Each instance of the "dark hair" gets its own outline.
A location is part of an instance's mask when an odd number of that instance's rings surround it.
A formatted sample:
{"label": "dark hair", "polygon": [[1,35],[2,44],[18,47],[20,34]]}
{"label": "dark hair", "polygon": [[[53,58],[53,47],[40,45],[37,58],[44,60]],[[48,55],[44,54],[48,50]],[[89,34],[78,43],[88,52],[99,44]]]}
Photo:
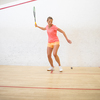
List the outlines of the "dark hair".
{"label": "dark hair", "polygon": [[53,19],[52,17],[48,17],[47,20],[48,21],[50,19],[54,20]]}

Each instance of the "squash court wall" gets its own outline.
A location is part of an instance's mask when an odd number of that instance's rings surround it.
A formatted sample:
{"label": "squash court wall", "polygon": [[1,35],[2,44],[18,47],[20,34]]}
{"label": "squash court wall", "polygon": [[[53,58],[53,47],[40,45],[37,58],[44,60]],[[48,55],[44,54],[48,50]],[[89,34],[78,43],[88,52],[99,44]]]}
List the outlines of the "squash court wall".
{"label": "squash court wall", "polygon": [[[58,36],[60,41],[60,47],[58,53],[59,56],[61,61],[61,65],[64,66],[70,66],[95,67],[99,67],[100,65],[100,0],[38,0],[33,2],[5,9],[4,10],[0,10],[0,65],[14,65],[35,66],[50,66],[48,62],[47,55],[47,41],[48,39],[46,31],[43,31],[35,27],[34,28],[33,7],[34,5],[36,8],[36,14],[37,24],[40,26],[45,27],[47,24],[46,20],[48,16],[52,16],[54,20],[53,23],[54,24],[58,27],[65,31],[68,38],[72,40],[72,44],[68,44],[64,37],[61,33],[58,32]],[[4,5],[0,6],[0,7],[12,5],[17,3],[18,2],[15,2]],[[55,67],[56,66],[58,66],[54,59],[53,57]]]}

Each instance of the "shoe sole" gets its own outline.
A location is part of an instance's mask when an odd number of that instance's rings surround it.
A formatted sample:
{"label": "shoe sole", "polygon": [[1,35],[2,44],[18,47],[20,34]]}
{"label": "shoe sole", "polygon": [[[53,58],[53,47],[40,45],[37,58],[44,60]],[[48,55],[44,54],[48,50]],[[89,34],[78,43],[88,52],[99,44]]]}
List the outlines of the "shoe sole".
{"label": "shoe sole", "polygon": [[46,70],[49,71],[55,71],[53,70]]}
{"label": "shoe sole", "polygon": [[50,71],[52,70],[48,70],[46,71]]}
{"label": "shoe sole", "polygon": [[62,71],[64,70],[60,71],[60,72],[64,72]]}

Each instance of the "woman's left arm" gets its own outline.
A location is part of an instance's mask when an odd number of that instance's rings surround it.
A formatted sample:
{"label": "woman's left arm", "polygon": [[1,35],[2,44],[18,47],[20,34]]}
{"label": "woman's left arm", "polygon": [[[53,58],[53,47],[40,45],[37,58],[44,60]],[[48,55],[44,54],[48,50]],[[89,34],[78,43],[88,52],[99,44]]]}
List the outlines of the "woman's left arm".
{"label": "woman's left arm", "polygon": [[67,42],[71,44],[72,43],[71,40],[68,39],[67,36],[64,31],[59,28],[56,30],[60,32],[64,35],[65,39],[66,37]]}

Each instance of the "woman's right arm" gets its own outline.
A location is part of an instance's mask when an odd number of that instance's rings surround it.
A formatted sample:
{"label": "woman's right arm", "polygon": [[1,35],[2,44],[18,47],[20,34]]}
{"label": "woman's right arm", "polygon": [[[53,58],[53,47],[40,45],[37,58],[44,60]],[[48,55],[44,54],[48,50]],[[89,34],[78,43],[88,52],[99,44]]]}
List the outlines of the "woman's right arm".
{"label": "woman's right arm", "polygon": [[35,27],[37,27],[41,29],[42,30],[46,30],[46,28],[38,26],[39,25],[35,24]]}

